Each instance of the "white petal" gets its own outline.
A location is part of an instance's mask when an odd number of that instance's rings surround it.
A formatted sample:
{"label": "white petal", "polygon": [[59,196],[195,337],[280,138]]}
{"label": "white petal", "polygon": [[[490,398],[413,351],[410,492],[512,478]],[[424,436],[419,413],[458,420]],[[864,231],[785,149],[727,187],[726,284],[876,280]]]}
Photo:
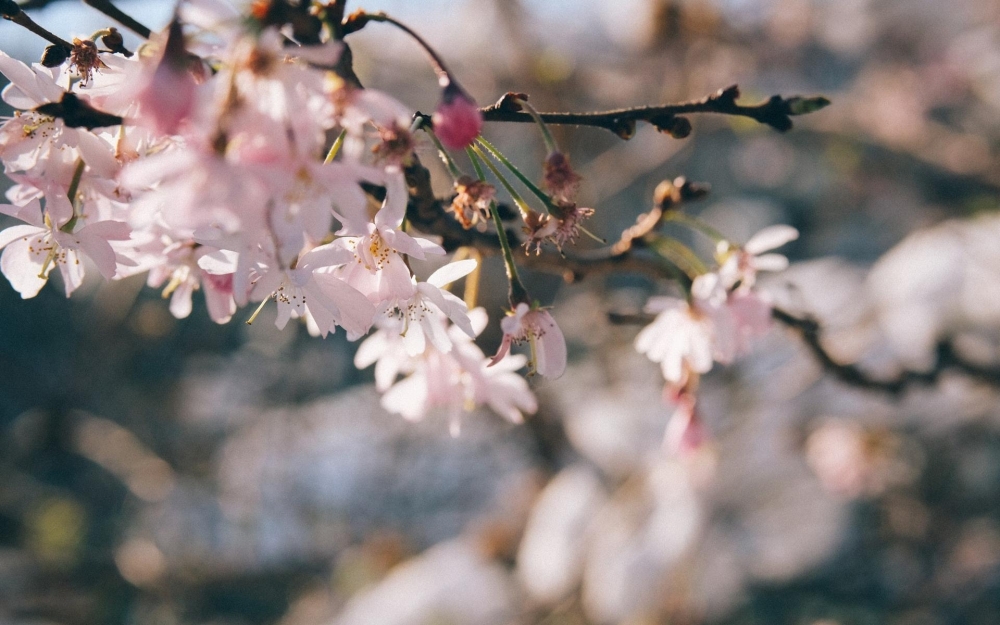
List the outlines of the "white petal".
{"label": "white petal", "polygon": [[417,372],[392,387],[383,397],[381,403],[386,410],[399,414],[409,421],[416,421],[422,419],[428,410],[428,387],[425,374]]}
{"label": "white petal", "polygon": [[237,252],[226,250],[218,250],[202,255],[197,261],[200,268],[208,273],[216,275],[224,275],[233,273],[236,271],[239,255]]}
{"label": "white petal", "polygon": [[478,263],[475,259],[467,259],[461,261],[453,262],[446,264],[434,272],[427,278],[426,282],[437,287],[441,288],[469,274],[474,271]]}
{"label": "white petal", "polygon": [[763,271],[781,271],[787,268],[789,264],[788,258],[780,254],[770,253],[756,256],[753,261],[754,270]]}
{"label": "white petal", "polygon": [[8,228],[4,230],[0,231],[0,250],[15,241],[27,237],[29,238],[41,233],[45,232],[45,229],[40,228],[30,225],[21,225]]}
{"label": "white petal", "polygon": [[22,239],[18,239],[7,246],[0,257],[0,270],[10,283],[13,288],[20,293],[23,299],[28,299],[36,296],[48,279],[38,277],[42,267],[42,263],[35,263],[28,251],[29,242]]}
{"label": "white petal", "polygon": [[743,247],[745,251],[751,254],[756,255],[769,250],[775,249],[799,237],[799,232],[793,227],[786,225],[775,225],[763,229],[755,234]]}

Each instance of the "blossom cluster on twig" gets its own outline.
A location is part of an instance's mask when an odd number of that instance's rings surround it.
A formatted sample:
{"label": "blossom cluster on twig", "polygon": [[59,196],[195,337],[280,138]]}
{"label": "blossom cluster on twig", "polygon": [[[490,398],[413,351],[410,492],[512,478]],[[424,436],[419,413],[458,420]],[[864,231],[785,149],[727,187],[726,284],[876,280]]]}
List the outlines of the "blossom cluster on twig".
{"label": "blossom cluster on twig", "polygon": [[[357,12],[345,18],[343,2],[264,0],[252,3],[246,16],[224,0],[184,0],[166,29],[154,33],[104,1],[89,3],[148,39],[132,53],[114,27],[68,41],[40,29],[11,1],[1,5],[3,15],[51,41],[42,63],[29,66],[0,52],[0,71],[10,80],[2,98],[17,111],[0,126],[0,160],[13,184],[0,211],[24,223],[0,231],[0,270],[24,299],[36,296],[56,269],[68,297],[80,286],[90,266],[108,280],[146,274],[149,287],[161,289],[175,318],[191,315],[193,293],[201,290],[210,318],[224,324],[248,306],[247,324],[273,302],[278,328],[299,319],[313,335],[325,337],[341,328],[352,341],[370,334],[356,353],[358,367],[373,365],[385,408],[414,420],[443,409],[457,432],[462,414],[484,404],[515,423],[538,404],[519,368],[552,379],[566,370],[567,344],[552,314],[525,288],[518,271],[545,247],[562,253],[584,235],[602,241],[585,224],[595,211],[577,201],[580,178],[546,126],[560,117],[536,111],[525,94],[509,94],[496,106],[480,110],[436,52],[413,31],[387,14]],[[667,385],[666,398],[679,406],[669,435],[683,448],[700,439],[695,408],[698,379],[716,362],[729,363],[765,330],[772,314],[768,300],[754,289],[757,271],[781,269],[785,257],[763,253],[798,236],[787,225],[770,228],[739,247],[695,219],[677,217],[685,225],[715,238],[717,267],[710,269],[683,243],[666,235],[646,236],[646,245],[676,274],[683,298],[653,297],[646,308],[658,317],[636,338],[636,349],[661,365]],[[444,234],[414,218],[413,174],[419,162],[413,150],[423,134],[436,146],[452,177],[454,193],[446,203],[451,227],[493,239],[502,253],[509,286],[507,315],[499,321],[504,339],[491,358],[474,343],[489,321],[476,301],[481,258],[476,246],[460,248],[450,261],[422,281],[411,271],[410,260],[446,255]],[[342,38],[372,22],[402,28],[424,48],[437,75],[442,100],[432,116],[418,114],[386,92],[363,88],[351,68],[351,53]],[[822,101],[776,100],[759,108],[735,105],[737,91],[727,90],[698,104],[587,117],[593,124],[647,121],[681,137],[679,112],[716,112],[751,116],[800,114],[822,106]],[[535,122],[547,147],[543,179],[535,183],[480,133],[485,119]],[[518,225],[512,229],[497,200],[501,188],[512,203]],[[463,172],[451,154],[463,150],[475,172]],[[450,293],[452,283],[465,280],[464,298]],[[527,345],[528,355],[513,354],[517,344]]]}

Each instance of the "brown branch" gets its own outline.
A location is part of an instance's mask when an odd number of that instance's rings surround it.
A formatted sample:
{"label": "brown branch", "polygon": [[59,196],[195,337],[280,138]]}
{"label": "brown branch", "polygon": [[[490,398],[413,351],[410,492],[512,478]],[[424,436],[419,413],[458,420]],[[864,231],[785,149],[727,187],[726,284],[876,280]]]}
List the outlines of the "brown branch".
{"label": "brown branch", "polygon": [[[822,97],[804,97],[796,96],[788,98],[776,95],[758,105],[746,106],[735,103],[740,95],[738,86],[734,85],[702,99],[685,103],[629,108],[600,112],[576,113],[540,113],[545,123],[598,127],[607,129],[625,140],[634,136],[637,121],[643,121],[676,138],[686,137],[690,133],[691,124],[683,114],[710,113],[748,117],[783,132],[793,127],[791,117],[816,111],[828,105],[830,101]],[[480,109],[486,122],[514,122],[533,123],[533,118],[516,104],[516,99],[525,99],[525,94],[507,93],[496,104]]]}
{"label": "brown branch", "polygon": [[73,45],[42,27],[36,23],[22,10],[22,7],[12,0],[0,0],[0,14],[3,18],[19,25],[48,41],[52,44],[63,48],[68,52],[73,49]]}
{"label": "brown branch", "polygon": [[152,31],[129,15],[118,8],[108,0],[83,0],[84,3],[117,21],[140,36],[146,39],[150,38]]}
{"label": "brown branch", "polygon": [[954,370],[976,380],[995,386],[1000,386],[1000,365],[984,365],[971,362],[959,355],[950,341],[944,339],[938,343],[935,362],[932,368],[926,371],[903,370],[892,378],[880,378],[872,375],[853,363],[843,364],[833,358],[823,345],[821,326],[815,319],[807,316],[799,317],[776,307],[772,313],[775,319],[798,333],[813,355],[825,369],[840,380],[850,385],[870,390],[884,391],[898,396],[913,386],[933,386],[938,382],[942,374],[949,370]]}

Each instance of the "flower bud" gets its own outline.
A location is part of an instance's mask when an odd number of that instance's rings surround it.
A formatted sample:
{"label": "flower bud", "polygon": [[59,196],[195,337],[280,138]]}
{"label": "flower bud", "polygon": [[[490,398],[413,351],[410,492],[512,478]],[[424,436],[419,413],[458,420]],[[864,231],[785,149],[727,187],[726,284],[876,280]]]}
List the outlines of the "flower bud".
{"label": "flower bud", "polygon": [[119,53],[126,57],[130,57],[134,54],[124,47],[124,40],[122,35],[115,27],[110,27],[107,33],[101,37],[101,41],[107,48],[109,50],[115,53]]}
{"label": "flower bud", "polygon": [[171,24],[163,56],[151,78],[137,96],[141,117],[145,119],[159,132],[165,134],[175,134],[180,125],[190,114],[193,109],[196,85],[194,77],[188,69],[189,60],[183,42],[183,35],[179,23],[175,22]]}
{"label": "flower bud", "polygon": [[462,149],[470,145],[480,133],[483,123],[482,116],[474,101],[452,82],[444,90],[441,102],[432,117],[432,121],[435,133],[445,146],[452,149]]}
{"label": "flower bud", "polygon": [[41,58],[41,64],[45,67],[50,68],[54,68],[63,64],[69,56],[69,51],[65,46],[55,44],[46,47]]}
{"label": "flower bud", "polygon": [[0,17],[10,19],[19,15],[22,11],[18,3],[13,0],[0,0]]}

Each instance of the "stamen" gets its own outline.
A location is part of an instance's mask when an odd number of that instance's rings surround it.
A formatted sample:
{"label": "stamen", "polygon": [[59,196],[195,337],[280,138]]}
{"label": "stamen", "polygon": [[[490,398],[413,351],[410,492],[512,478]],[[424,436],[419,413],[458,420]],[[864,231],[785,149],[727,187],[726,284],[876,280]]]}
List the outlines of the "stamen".
{"label": "stamen", "polygon": [[58,246],[53,243],[44,262],[41,270],[37,277],[40,279],[47,280],[47,271],[51,263],[55,260],[59,250]]}
{"label": "stamen", "polygon": [[252,324],[260,313],[270,298],[271,300],[271,295],[270,297],[265,298],[258,307],[252,315],[246,322],[247,325],[252,325]]}

